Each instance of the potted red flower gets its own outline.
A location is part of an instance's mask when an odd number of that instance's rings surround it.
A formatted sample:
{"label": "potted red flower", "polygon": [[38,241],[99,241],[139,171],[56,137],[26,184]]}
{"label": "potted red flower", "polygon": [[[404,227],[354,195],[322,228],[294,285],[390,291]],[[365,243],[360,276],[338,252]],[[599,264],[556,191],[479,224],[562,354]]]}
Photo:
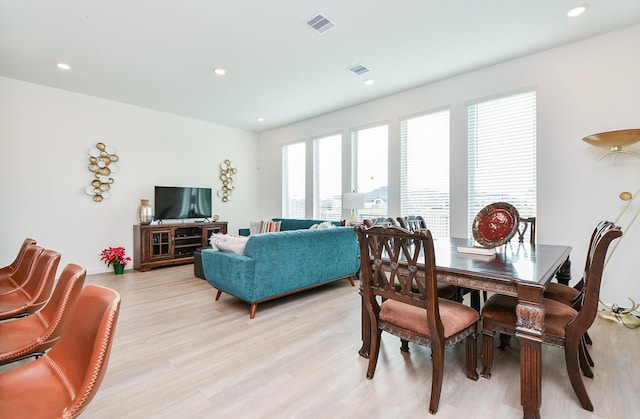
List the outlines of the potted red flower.
{"label": "potted red flower", "polygon": [[105,262],[109,266],[113,266],[115,274],[123,274],[124,268],[132,259],[126,255],[126,251],[124,247],[109,247],[102,250],[101,255],[101,261]]}

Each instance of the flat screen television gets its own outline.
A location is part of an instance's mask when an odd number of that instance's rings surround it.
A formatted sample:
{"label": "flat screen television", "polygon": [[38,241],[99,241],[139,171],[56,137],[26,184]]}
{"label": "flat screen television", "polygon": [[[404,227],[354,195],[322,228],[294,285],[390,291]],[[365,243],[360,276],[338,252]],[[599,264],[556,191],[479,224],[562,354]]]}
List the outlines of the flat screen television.
{"label": "flat screen television", "polygon": [[159,220],[174,219],[196,219],[200,218],[207,219],[212,217],[212,188],[183,187],[155,186],[155,198],[154,202],[155,218]]}

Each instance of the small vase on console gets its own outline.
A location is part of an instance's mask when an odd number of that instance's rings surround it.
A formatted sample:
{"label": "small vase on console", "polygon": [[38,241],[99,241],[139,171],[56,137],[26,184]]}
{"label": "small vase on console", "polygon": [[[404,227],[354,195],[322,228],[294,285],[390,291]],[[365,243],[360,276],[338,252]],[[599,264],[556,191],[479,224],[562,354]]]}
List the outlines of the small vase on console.
{"label": "small vase on console", "polygon": [[150,224],[153,220],[153,210],[149,203],[149,199],[140,199],[140,205],[137,210],[137,217],[140,224],[145,225]]}

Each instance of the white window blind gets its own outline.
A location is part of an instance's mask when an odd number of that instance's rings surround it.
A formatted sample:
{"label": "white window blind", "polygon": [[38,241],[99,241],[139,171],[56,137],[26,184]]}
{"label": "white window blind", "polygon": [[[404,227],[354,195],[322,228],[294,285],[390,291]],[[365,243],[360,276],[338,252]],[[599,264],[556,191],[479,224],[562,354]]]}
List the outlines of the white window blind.
{"label": "white window blind", "polygon": [[319,138],[313,140],[313,216],[315,219],[339,221],[341,219],[342,205],[342,138],[340,134]]}
{"label": "white window blind", "polygon": [[387,216],[388,190],[388,124],[352,131],[351,135],[352,143],[352,191],[365,194],[365,208],[358,211],[359,219],[385,217]]}
{"label": "white window blind", "polygon": [[401,125],[401,216],[419,215],[424,218],[434,237],[446,237],[450,236],[449,229],[450,206],[449,195],[449,148],[450,134],[449,109],[437,112],[402,120]]}
{"label": "white window blind", "polygon": [[282,216],[289,218],[305,218],[305,142],[298,143],[282,146]]}
{"label": "white window blind", "polygon": [[522,217],[536,216],[536,91],[530,91],[468,105],[468,219],[469,233],[471,238],[471,225],[478,212],[485,206],[494,202],[504,201],[514,205]]}

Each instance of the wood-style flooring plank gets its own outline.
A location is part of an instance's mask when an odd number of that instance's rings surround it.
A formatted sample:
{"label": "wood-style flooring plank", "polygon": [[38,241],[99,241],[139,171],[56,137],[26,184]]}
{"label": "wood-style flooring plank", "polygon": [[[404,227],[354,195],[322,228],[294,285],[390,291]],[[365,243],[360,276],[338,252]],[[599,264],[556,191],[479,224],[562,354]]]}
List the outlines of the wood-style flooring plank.
{"label": "wood-style flooring plank", "polygon": [[[410,355],[399,352],[399,340],[385,333],[374,380],[366,380],[367,360],[357,355],[360,344],[360,299],[357,286],[352,288],[346,280],[259,305],[255,320],[249,320],[249,305],[225,294],[215,302],[216,291],[205,281],[194,276],[192,264],[151,270],[143,273],[127,270],[124,275],[102,274],[88,276],[86,282],[113,288],[121,294],[122,305],[107,373],[98,394],[81,417],[97,419],[132,418],[429,418],[428,404],[431,381],[430,349],[411,345]],[[640,363],[640,330],[627,329],[619,324],[597,319],[590,332],[594,344],[589,349],[596,363],[594,379],[584,379],[595,408],[595,413],[584,411],[577,401],[566,374],[562,349],[543,346],[543,401],[541,412],[543,418],[595,418],[632,417],[640,413]],[[514,338],[512,346],[506,353],[495,349],[492,379],[470,381],[465,376],[463,343],[447,350],[442,394],[437,418],[520,418],[519,345]],[[0,372],[20,367],[15,364],[1,367]],[[478,347],[479,372],[481,341],[479,336]]]}

